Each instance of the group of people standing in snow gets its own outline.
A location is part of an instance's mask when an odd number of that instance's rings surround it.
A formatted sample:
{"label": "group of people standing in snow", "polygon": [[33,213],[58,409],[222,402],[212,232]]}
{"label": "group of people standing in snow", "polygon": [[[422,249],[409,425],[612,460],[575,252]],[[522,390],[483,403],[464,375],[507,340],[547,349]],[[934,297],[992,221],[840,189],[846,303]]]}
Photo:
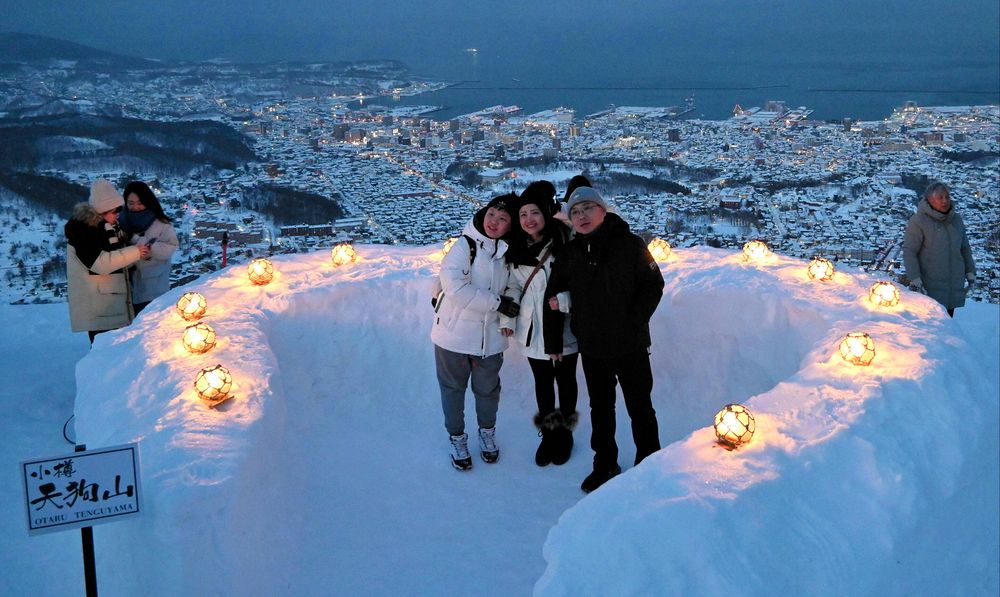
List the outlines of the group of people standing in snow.
{"label": "group of people standing in snow", "polygon": [[[649,353],[651,344],[649,322],[662,296],[664,278],[641,238],[631,232],[627,223],[610,210],[600,193],[581,175],[571,179],[561,206],[551,182],[535,181],[520,194],[496,196],[469,221],[462,233],[467,242],[456,242],[443,259],[431,337],[435,347],[436,370],[453,466],[461,471],[473,468],[464,411],[466,389],[470,382],[475,401],[481,459],[490,464],[499,460],[496,424],[501,387],[499,374],[509,339],[514,339],[529,362],[538,410],[533,420],[542,439],[534,457],[537,466],[566,463],[572,453],[574,428],[578,419],[576,365],[580,357],[590,402],[593,471],[581,483],[582,491],[591,492],[621,472],[616,441],[616,386],[621,386],[635,445],[635,465],[660,448],[658,425],[651,398],[653,381]],[[975,267],[962,219],[952,208],[949,189],[937,181],[929,186],[906,230],[902,248],[908,286],[939,301],[951,316],[975,283]]]}
{"label": "group of people standing in snow", "polygon": [[[490,464],[500,459],[495,427],[501,391],[500,371],[510,338],[516,340],[533,375],[537,411],[534,421],[541,439],[535,455],[536,465],[563,464],[571,457],[578,414],[577,360],[581,362],[590,402],[593,469],[580,486],[589,493],[621,472],[616,441],[616,386],[621,386],[636,449],[634,465],[661,448],[653,401],[649,322],[662,296],[664,278],[641,238],[636,236],[583,175],[572,177],[561,203],[556,198],[556,187],[548,181],[533,182],[520,194],[498,195],[472,217],[463,230],[464,242],[456,242],[443,259],[431,337],[446,429],[450,437],[452,464],[461,471],[473,467],[465,421],[465,392],[470,383],[474,397],[481,459]],[[172,256],[178,247],[177,234],[151,188],[142,181],[130,182],[121,194],[105,179],[92,184],[88,201],[76,205],[65,227],[70,318],[73,331],[87,331],[92,344],[96,334],[128,325],[149,302],[168,290]],[[902,248],[908,286],[940,302],[951,317],[976,282],[976,270],[962,218],[953,210],[950,191],[942,182],[931,183],[906,227]]]}
{"label": "group of people standing in snow", "polygon": [[590,400],[594,469],[583,481],[580,489],[589,493],[621,472],[615,438],[616,385],[621,385],[636,447],[635,465],[660,448],[658,426],[652,400],[649,321],[662,296],[664,279],[645,244],[609,206],[584,176],[572,178],[561,207],[553,184],[542,180],[528,186],[521,195],[499,195],[475,214],[462,233],[467,242],[456,242],[443,259],[441,270],[442,295],[436,302],[431,338],[435,346],[435,361],[446,427],[452,447],[451,462],[459,471],[472,468],[464,415],[465,392],[470,380],[475,401],[481,459],[490,464],[498,461],[500,452],[496,436],[496,418],[500,395],[500,370],[510,337],[519,344],[532,372],[538,409],[534,420],[542,439],[534,457],[537,465],[564,464],[571,456],[577,413],[576,363],[581,360]]}
{"label": "group of people standing in snow", "polygon": [[97,334],[129,325],[137,314],[156,297],[169,290],[172,255],[178,247],[178,239],[172,224],[152,190],[145,182],[131,181],[120,194],[108,180],[98,179],[92,184],[88,201],[77,204],[64,228],[67,244],[67,279],[71,327],[74,332],[87,331],[92,345]]}

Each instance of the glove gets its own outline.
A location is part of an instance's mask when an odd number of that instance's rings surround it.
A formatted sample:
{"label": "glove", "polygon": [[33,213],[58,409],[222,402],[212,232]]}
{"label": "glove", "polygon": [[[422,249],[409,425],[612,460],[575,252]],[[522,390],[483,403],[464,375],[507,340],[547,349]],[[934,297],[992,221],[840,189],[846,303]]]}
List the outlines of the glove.
{"label": "glove", "polygon": [[519,304],[514,301],[511,297],[505,296],[500,296],[500,303],[497,309],[498,312],[508,317],[515,318],[518,314],[520,309]]}
{"label": "glove", "polygon": [[922,285],[922,281],[918,279],[911,282],[908,287],[911,291],[917,292],[921,294],[926,294],[926,292]]}
{"label": "glove", "polygon": [[966,279],[967,281],[966,292],[971,292],[973,289],[975,285],[975,277],[971,275],[967,275]]}

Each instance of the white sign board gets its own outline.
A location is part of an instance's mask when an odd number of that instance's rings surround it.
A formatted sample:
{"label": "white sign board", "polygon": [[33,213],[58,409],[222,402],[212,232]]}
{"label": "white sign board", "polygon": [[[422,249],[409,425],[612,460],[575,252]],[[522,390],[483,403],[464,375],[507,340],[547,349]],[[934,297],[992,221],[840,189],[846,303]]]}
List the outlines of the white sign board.
{"label": "white sign board", "polygon": [[140,474],[137,443],[120,446],[76,452],[63,456],[21,462],[29,534],[66,530],[115,521],[141,512]]}

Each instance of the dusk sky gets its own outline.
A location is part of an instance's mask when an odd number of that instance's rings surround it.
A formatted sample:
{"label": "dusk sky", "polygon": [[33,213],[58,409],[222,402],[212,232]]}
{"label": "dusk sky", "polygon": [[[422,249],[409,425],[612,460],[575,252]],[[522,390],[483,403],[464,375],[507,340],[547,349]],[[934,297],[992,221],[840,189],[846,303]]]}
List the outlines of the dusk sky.
{"label": "dusk sky", "polygon": [[924,0],[760,1],[705,0],[652,2],[636,0],[613,2],[587,0],[468,2],[451,0],[362,2],[302,0],[253,0],[241,1],[161,0],[155,3],[130,0],[0,0],[2,30],[48,35],[134,56],[168,59],[226,58],[238,61],[296,60],[317,61],[392,58],[406,62],[418,75],[464,76],[470,56],[462,50],[475,46],[486,75],[496,67],[513,76],[578,78],[579,73],[616,70],[623,80],[642,82],[660,69],[704,60],[710,70],[721,65],[752,69],[758,62],[778,67],[785,59],[822,70],[825,64],[854,60],[888,66],[914,59],[986,69],[977,84],[986,86],[1000,59],[1000,4],[995,0],[972,0],[954,3]]}

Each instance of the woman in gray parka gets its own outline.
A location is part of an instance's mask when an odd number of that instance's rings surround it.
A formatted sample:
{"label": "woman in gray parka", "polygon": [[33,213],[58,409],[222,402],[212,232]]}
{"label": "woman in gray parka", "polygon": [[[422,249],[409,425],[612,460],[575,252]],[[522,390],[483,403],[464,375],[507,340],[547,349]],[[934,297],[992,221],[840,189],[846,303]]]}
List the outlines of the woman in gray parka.
{"label": "woman in gray parka", "polygon": [[955,309],[964,306],[966,295],[975,283],[976,269],[962,218],[954,210],[949,189],[942,182],[933,182],[927,188],[915,214],[908,221],[902,246],[905,269],[910,288],[926,294],[944,306],[951,317]]}

